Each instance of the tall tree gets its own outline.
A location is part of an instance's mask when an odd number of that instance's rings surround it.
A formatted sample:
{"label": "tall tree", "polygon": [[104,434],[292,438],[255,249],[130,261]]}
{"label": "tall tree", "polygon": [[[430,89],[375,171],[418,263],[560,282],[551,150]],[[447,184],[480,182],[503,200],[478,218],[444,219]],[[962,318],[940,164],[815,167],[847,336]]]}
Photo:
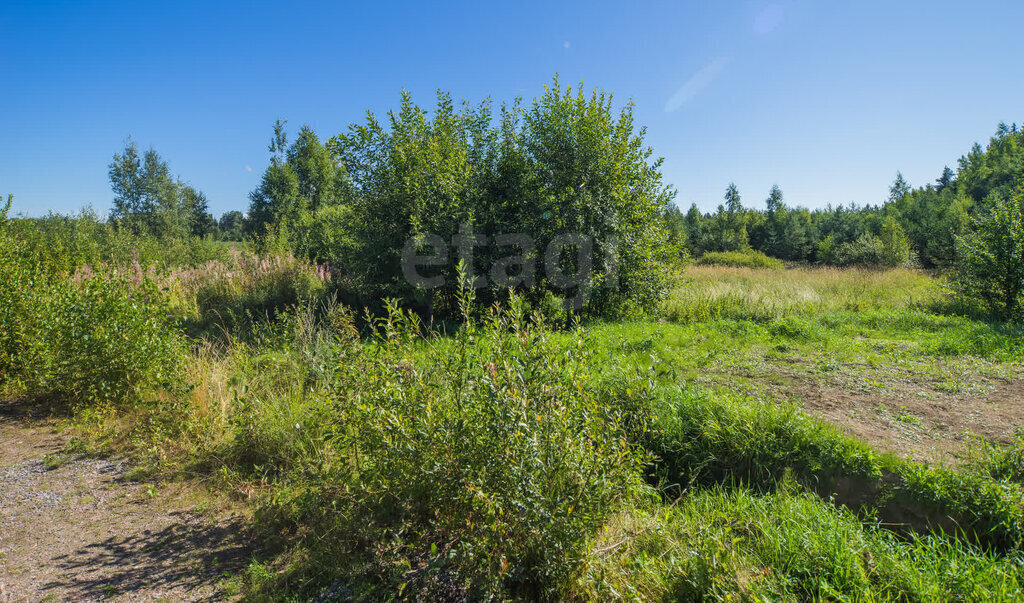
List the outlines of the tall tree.
{"label": "tall tree", "polygon": [[132,231],[167,238],[179,238],[209,228],[212,219],[206,212],[206,200],[202,193],[172,177],[168,164],[152,147],[140,156],[137,146],[130,140],[122,153],[115,154],[109,166],[108,174],[115,197],[110,218]]}
{"label": "tall tree", "polygon": [[786,240],[789,212],[784,203],[782,190],[774,184],[766,201],[766,213],[761,235],[757,237],[758,243],[755,247],[774,257],[783,257],[787,259]]}
{"label": "tall tree", "polygon": [[304,239],[314,215],[322,209],[344,202],[343,194],[348,188],[345,172],[309,126],[302,126],[295,141],[290,146],[284,127],[286,122],[277,119],[274,126],[274,133],[268,149],[271,154],[270,164],[265,171],[259,187],[250,193],[250,207],[247,225],[250,232],[259,236],[272,235],[285,238],[295,251],[302,251],[309,242]]}
{"label": "tall tree", "polygon": [[936,190],[940,192],[949,186],[954,182],[956,176],[952,169],[947,166],[945,166],[941,175],[936,181]]}
{"label": "tall tree", "polygon": [[220,237],[229,241],[241,241],[244,235],[245,229],[245,219],[243,213],[237,210],[233,210],[224,213],[221,217],[218,223],[218,228],[220,232]]}
{"label": "tall tree", "polygon": [[180,191],[183,211],[189,223],[190,235],[198,237],[203,237],[214,234],[218,227],[217,222],[209,212],[208,207],[208,201],[205,194],[189,185],[182,185]]}
{"label": "tall tree", "polygon": [[911,192],[911,187],[905,179],[901,172],[898,171],[895,179],[889,189],[889,195],[888,202],[893,203],[898,202]]}
{"label": "tall tree", "polygon": [[[512,266],[546,268],[536,287],[522,290],[532,303],[550,300],[552,295],[586,299],[586,313],[608,314],[654,305],[664,289],[664,273],[658,260],[669,250],[663,212],[673,192],[661,182],[660,162],[643,143],[644,131],[635,127],[632,104],[614,111],[610,94],[561,87],[556,80],[527,107],[519,101],[502,107],[498,121],[492,117],[489,103],[457,106],[442,92],[429,114],[403,92],[400,108],[379,122],[373,115],[327,143],[330,150],[341,161],[351,182],[351,215],[333,215],[341,223],[353,225],[358,253],[350,254],[352,271],[381,294],[429,305],[428,295],[449,299],[456,285],[455,262],[472,252],[478,263],[471,268],[475,285],[493,284],[480,292],[481,300],[506,294],[509,273],[480,278],[486,266]],[[433,267],[434,275],[445,275],[443,290],[424,293],[403,275],[403,250],[409,241],[419,253],[429,252],[435,243],[424,243],[431,234],[446,245],[452,240],[453,251]],[[548,256],[538,252],[555,243],[555,250],[574,247],[578,253]],[[524,233],[493,237],[493,244],[476,250],[476,242],[498,233]],[[555,284],[578,267],[579,280],[564,285]],[[591,271],[580,264],[591,261]]]}
{"label": "tall tree", "polygon": [[113,206],[110,216],[111,221],[121,221],[127,223],[143,213],[143,197],[141,159],[134,141],[129,140],[123,153],[115,154],[109,168],[108,174],[114,194]]}
{"label": "tall tree", "polygon": [[734,183],[730,183],[724,196],[725,206],[720,206],[719,218],[716,222],[716,245],[722,252],[749,249],[749,240],[746,222],[746,212],[742,205],[740,193]]}
{"label": "tall tree", "polygon": [[295,172],[298,183],[298,193],[303,209],[313,212],[326,205],[334,204],[336,188],[338,184],[339,171],[332,157],[315,133],[308,125],[302,125],[296,140],[287,151],[287,163]]}
{"label": "tall tree", "polygon": [[287,135],[284,129],[285,121],[277,120],[274,126],[274,133],[267,150],[271,153],[270,164],[263,174],[259,187],[250,193],[250,207],[246,224],[250,233],[260,237],[272,234],[278,234],[284,222],[296,220],[301,210],[299,203],[299,180],[294,168],[288,164],[285,155],[287,148]]}
{"label": "tall tree", "polygon": [[1024,190],[1019,190],[1007,200],[994,193],[986,204],[988,210],[971,221],[969,229],[957,239],[959,277],[957,281],[960,291],[965,295],[982,301],[1004,320],[1018,320],[1022,318],[1022,294],[1024,290]]}

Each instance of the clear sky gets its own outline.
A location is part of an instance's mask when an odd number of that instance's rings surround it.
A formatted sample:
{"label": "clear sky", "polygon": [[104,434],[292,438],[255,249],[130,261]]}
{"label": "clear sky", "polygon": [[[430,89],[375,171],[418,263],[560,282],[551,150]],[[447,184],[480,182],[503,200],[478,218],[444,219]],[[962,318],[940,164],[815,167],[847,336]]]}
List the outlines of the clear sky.
{"label": "clear sky", "polygon": [[403,87],[422,105],[431,105],[437,87],[469,100],[531,98],[558,72],[563,82],[597,86],[636,103],[638,123],[648,127],[648,141],[664,160],[665,179],[678,189],[678,204],[714,209],[730,181],[736,182],[747,206],[762,207],[772,183],[782,186],[788,204],[820,207],[830,203],[879,203],[898,169],[916,186],[933,180],[976,141],[985,142],[1000,122],[1024,121],[1024,3],[1017,1],[792,1],[620,3],[602,2],[450,3],[434,8],[423,3],[341,2],[61,2],[0,0],[0,193],[15,193],[15,211],[31,215],[73,211],[88,204],[105,213],[111,201],[106,165],[130,136],[143,147],[155,147],[179,177],[208,194],[212,213],[245,208],[268,160],[267,146],[275,118],[288,119],[291,132],[306,122],[326,139],[371,110],[381,113],[396,106]]}

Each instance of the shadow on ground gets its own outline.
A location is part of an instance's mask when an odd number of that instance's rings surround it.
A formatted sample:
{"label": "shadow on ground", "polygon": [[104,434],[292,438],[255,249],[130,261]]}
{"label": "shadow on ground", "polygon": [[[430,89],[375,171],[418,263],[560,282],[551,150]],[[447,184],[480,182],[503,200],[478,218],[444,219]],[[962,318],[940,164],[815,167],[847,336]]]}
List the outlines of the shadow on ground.
{"label": "shadow on ground", "polygon": [[58,418],[68,407],[51,399],[0,400],[0,600],[39,600],[74,601],[108,599],[131,600],[205,601],[231,599],[233,594],[223,588],[225,578],[239,575],[253,555],[250,520],[225,509],[215,513],[195,510],[194,491],[188,483],[179,488],[160,485],[162,495],[154,497],[150,486],[126,478],[127,463],[122,459],[64,454],[69,440]]}
{"label": "shadow on ground", "polygon": [[53,396],[23,396],[15,398],[0,399],[0,421],[19,421],[23,422],[70,416],[72,412],[72,405],[65,399]]}
{"label": "shadow on ground", "polygon": [[68,554],[54,557],[56,573],[74,577],[69,580],[56,579],[40,586],[42,593],[59,592],[63,598],[75,600],[95,597],[99,594],[109,595],[164,591],[189,592],[192,600],[215,600],[223,597],[215,587],[222,577],[236,574],[245,567],[251,553],[246,537],[246,525],[238,518],[213,525],[186,512],[171,513],[175,523],[155,531],[146,530],[127,536],[116,536],[82,546]]}

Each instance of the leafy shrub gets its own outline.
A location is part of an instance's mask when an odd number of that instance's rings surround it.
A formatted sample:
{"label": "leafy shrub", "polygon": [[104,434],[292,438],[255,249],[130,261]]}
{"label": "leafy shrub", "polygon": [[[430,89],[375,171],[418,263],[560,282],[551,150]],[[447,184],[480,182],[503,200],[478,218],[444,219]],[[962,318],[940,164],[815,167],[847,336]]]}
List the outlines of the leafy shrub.
{"label": "leafy shrub", "polygon": [[[544,324],[526,320],[520,299],[514,297],[509,310],[491,312],[485,326],[464,325],[453,338],[423,338],[419,319],[390,305],[390,315],[374,322],[374,345],[352,345],[340,360],[332,388],[334,416],[327,419],[333,457],[349,460],[335,463],[296,500],[283,502],[268,511],[297,518],[303,524],[316,526],[313,537],[324,562],[338,567],[347,557],[339,551],[356,551],[372,563],[360,564],[367,582],[351,582],[356,590],[408,588],[427,598],[444,596],[554,598],[567,587],[583,565],[588,537],[616,506],[638,488],[645,454],[629,437],[625,411],[584,387],[587,350],[581,338],[568,351],[549,342]],[[291,430],[296,434],[307,429],[303,422]],[[350,321],[344,332],[354,332]]]}
{"label": "leafy shrub", "polygon": [[38,238],[30,235],[45,233],[45,229],[19,230],[6,219],[6,210],[0,213],[0,387],[36,394],[57,394],[77,403],[124,403],[150,387],[171,385],[185,355],[185,344],[170,316],[169,297],[150,279],[138,273],[131,276],[115,271],[91,272],[73,280],[66,271],[84,256],[71,253],[44,255]]}
{"label": "leafy shrub", "polygon": [[352,235],[355,230],[354,217],[351,207],[343,205],[335,205],[321,208],[313,214],[304,214],[301,226],[304,236],[298,250],[299,255],[309,257],[315,261],[327,263],[340,268],[352,265],[355,260],[354,253],[357,247]]}
{"label": "leafy shrub", "polygon": [[961,236],[957,236],[958,276],[955,282],[961,295],[968,299],[979,300],[988,306],[992,312],[1004,320],[1018,320],[1022,318],[1022,298],[1024,294],[1024,192],[1020,192],[1006,200],[998,197],[990,202],[991,206],[987,212],[971,220],[969,229]]}
{"label": "leafy shrub", "polygon": [[124,403],[149,386],[177,386],[175,380],[185,355],[184,342],[169,314],[166,296],[148,279],[137,283],[122,275],[112,273],[87,279],[80,283],[58,284],[54,287],[46,316],[41,317],[40,333],[52,360],[46,378],[33,384],[38,389],[62,394],[75,401]]}
{"label": "leafy shrub", "polygon": [[34,394],[59,395],[75,403],[123,403],[134,399],[149,387],[173,387],[185,355],[185,344],[169,314],[170,307],[164,294],[149,279],[137,283],[123,275],[112,273],[99,275],[76,282],[58,276],[34,274],[30,289],[20,291],[0,290],[0,302],[7,310],[0,313],[0,321],[7,321],[14,313],[16,327],[3,336],[0,366],[0,384]]}
{"label": "leafy shrub", "polygon": [[22,317],[26,304],[25,293],[32,288],[32,273],[25,264],[19,261],[17,241],[10,235],[8,213],[14,196],[9,196],[5,203],[0,206],[0,387],[12,378],[12,373],[17,367],[23,345],[23,331]]}
{"label": "leafy shrub", "polygon": [[713,252],[706,253],[698,260],[698,264],[767,269],[782,269],[784,266],[782,261],[768,256],[761,252],[753,250],[741,251]]}
{"label": "leafy shrub", "polygon": [[883,242],[877,237],[871,234],[864,234],[854,240],[836,245],[830,235],[819,244],[817,260],[829,265],[842,267],[851,266],[883,266],[885,259],[885,251]]}
{"label": "leafy shrub", "polygon": [[853,240],[837,244],[831,234],[819,243],[817,253],[818,261],[828,265],[840,267],[858,266],[869,267],[912,267],[916,264],[915,257],[912,253],[909,241],[902,228],[895,218],[889,217],[883,222],[880,237],[866,232]]}
{"label": "leafy shrub", "polygon": [[889,216],[883,221],[879,238],[882,244],[882,265],[890,267],[910,267],[913,263],[913,258],[910,241],[896,218]]}
{"label": "leafy shrub", "polygon": [[49,273],[69,275],[87,266],[107,265],[125,271],[146,272],[151,269],[163,271],[184,266],[196,266],[215,260],[225,261],[229,258],[232,245],[209,238],[192,237],[169,239],[137,235],[114,224],[102,221],[93,211],[86,209],[75,215],[50,214],[40,218],[18,218],[9,220],[7,229],[10,237],[17,241],[16,254],[20,261]]}

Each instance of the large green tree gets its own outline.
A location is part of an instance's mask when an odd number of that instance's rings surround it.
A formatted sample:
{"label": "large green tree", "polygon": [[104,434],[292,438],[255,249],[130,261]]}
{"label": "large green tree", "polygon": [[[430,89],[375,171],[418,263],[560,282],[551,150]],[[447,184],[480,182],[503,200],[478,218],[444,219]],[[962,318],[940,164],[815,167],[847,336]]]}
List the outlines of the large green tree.
{"label": "large green tree", "polygon": [[[449,298],[457,285],[456,264],[472,256],[474,264],[464,266],[483,296],[495,299],[510,285],[522,288],[527,297],[553,295],[585,299],[585,312],[606,314],[653,306],[664,290],[664,277],[658,260],[668,249],[663,213],[673,194],[661,181],[660,162],[644,143],[644,130],[635,126],[632,103],[615,111],[610,94],[561,87],[557,79],[527,106],[520,101],[502,106],[496,120],[489,103],[455,105],[448,94],[439,92],[435,108],[428,113],[403,92],[400,107],[382,123],[372,114],[327,145],[350,179],[351,213],[331,217],[351,225],[349,269],[376,296],[393,296],[428,305],[437,298]],[[440,277],[438,289],[410,282],[402,261],[410,240],[419,254],[436,252],[439,244],[446,250],[424,273]],[[545,255],[552,243],[563,243],[566,253],[550,258]],[[565,273],[578,272],[582,278],[570,283],[563,278]],[[588,261],[590,270],[581,270],[580,259]],[[550,259],[555,269],[544,269]]]}
{"label": "large green tree", "polygon": [[345,203],[346,180],[344,172],[309,125],[302,126],[295,141],[289,146],[284,121],[279,120],[275,123],[273,136],[268,149],[271,153],[270,164],[265,170],[259,186],[250,193],[250,207],[246,225],[249,232],[261,243],[279,242],[304,253],[309,248],[308,230],[311,217],[321,209]]}
{"label": "large green tree", "polygon": [[243,213],[237,210],[233,210],[224,213],[221,217],[218,223],[218,229],[222,239],[230,241],[241,241],[244,235],[245,225],[245,218]]}
{"label": "large green tree", "polygon": [[123,152],[115,154],[109,166],[108,174],[115,197],[109,219],[139,234],[146,234],[166,238],[179,238],[191,235],[203,236],[212,232],[215,227],[212,216],[209,215],[205,195],[172,176],[167,163],[152,147],[141,155],[135,143],[129,140]]}
{"label": "large green tree", "polygon": [[1024,289],[1024,190],[1018,189],[1011,197],[1005,198],[994,192],[986,203],[987,210],[970,221],[969,228],[956,238],[958,255],[958,276],[957,283],[961,292],[968,297],[982,301],[996,314],[1005,320],[1021,320],[1022,316],[1022,293]]}

